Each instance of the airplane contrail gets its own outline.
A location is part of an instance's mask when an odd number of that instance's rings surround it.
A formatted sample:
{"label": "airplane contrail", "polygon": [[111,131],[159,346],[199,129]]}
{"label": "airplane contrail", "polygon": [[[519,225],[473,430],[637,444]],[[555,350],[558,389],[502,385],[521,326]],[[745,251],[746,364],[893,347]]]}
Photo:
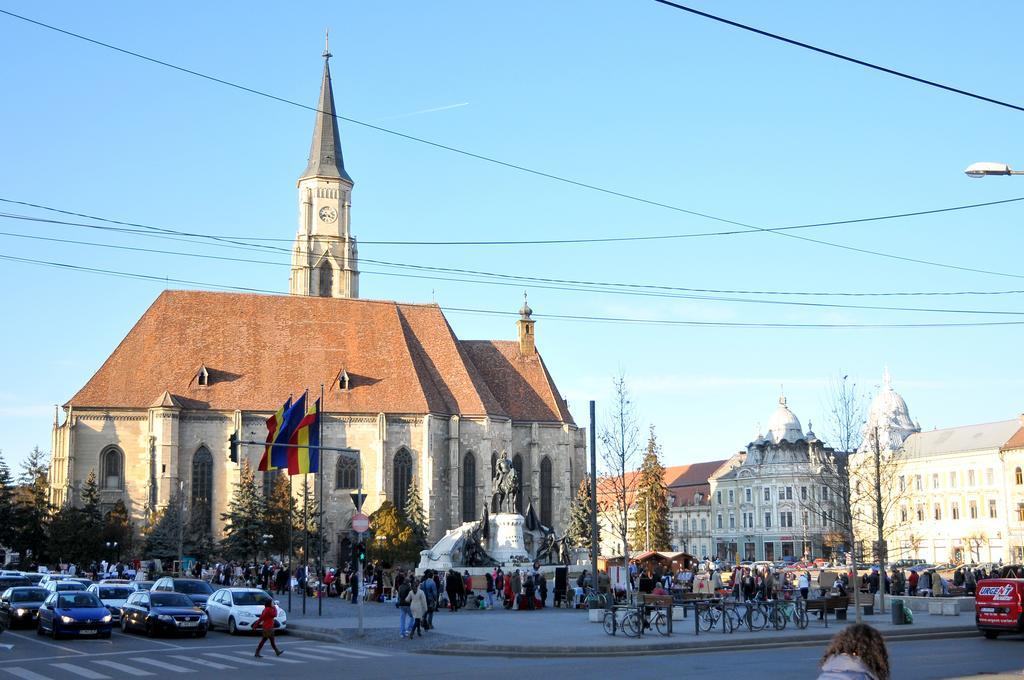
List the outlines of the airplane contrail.
{"label": "airplane contrail", "polygon": [[386,121],[410,117],[418,115],[449,110],[463,107],[469,105],[469,102],[462,102],[443,106],[425,109],[407,113],[377,119],[378,122]]}

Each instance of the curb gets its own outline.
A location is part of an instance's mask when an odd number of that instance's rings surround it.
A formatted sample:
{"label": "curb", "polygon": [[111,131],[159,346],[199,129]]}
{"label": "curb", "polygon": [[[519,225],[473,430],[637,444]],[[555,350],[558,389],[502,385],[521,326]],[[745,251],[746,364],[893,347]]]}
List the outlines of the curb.
{"label": "curb", "polygon": [[295,624],[289,623],[288,629],[289,633],[297,637],[323,642],[340,643],[344,640],[340,635],[333,633],[321,628],[307,627],[301,624]]}
{"label": "curb", "polygon": [[[562,646],[529,646],[453,644],[427,650],[416,650],[419,654],[468,656],[562,657],[566,658],[635,656],[698,653],[713,651],[749,651],[774,648],[818,645],[830,641],[834,633],[791,636],[769,640],[723,640],[691,641],[680,643],[658,643],[630,648],[605,648]],[[975,626],[959,626],[954,628],[927,629],[894,633],[885,635],[886,641],[929,640],[977,636],[979,632]]]}

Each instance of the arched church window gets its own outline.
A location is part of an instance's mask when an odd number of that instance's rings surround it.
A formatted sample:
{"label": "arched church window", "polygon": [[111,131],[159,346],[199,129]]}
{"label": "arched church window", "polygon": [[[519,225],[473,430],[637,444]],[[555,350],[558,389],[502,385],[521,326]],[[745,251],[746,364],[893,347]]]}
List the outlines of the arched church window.
{"label": "arched church window", "polygon": [[358,462],[353,458],[346,456],[339,456],[336,467],[335,489],[357,489],[359,485],[358,482]]}
{"label": "arched church window", "polygon": [[1016,485],[1020,485],[1024,484],[1024,472],[1020,466],[1015,469],[1015,481]]}
{"label": "arched church window", "polygon": [[123,488],[123,454],[120,449],[115,446],[111,446],[103,451],[100,458],[100,478],[103,489],[112,490],[119,490]]}
{"label": "arched church window", "polygon": [[516,473],[516,503],[515,512],[521,514],[523,511],[523,462],[520,454],[515,454],[512,460],[512,465]]}
{"label": "arched church window", "polygon": [[399,511],[404,510],[408,497],[408,492],[412,477],[413,460],[409,451],[403,448],[396,453],[393,460],[393,492],[392,499],[394,504]]}
{"label": "arched church window", "polygon": [[496,466],[498,457],[497,451],[492,451],[490,459],[490,470],[491,478],[493,479],[496,470]]}
{"label": "arched church window", "polygon": [[540,512],[540,520],[543,525],[548,527],[552,527],[552,504],[553,500],[552,495],[553,491],[552,476],[552,464],[550,458],[546,456],[541,460],[540,473],[540,493],[541,497]]}
{"label": "arched church window", "polygon": [[476,519],[476,459],[474,454],[470,451],[465,454],[462,467],[462,518],[463,522],[468,522]]}
{"label": "arched church window", "polygon": [[333,290],[333,268],[329,261],[324,261],[319,268],[319,296],[326,297],[331,297]]}
{"label": "arched church window", "polygon": [[205,527],[209,529],[212,524],[213,467],[213,461],[211,453],[205,446],[201,446],[194,455],[192,465],[192,479],[191,483],[192,505],[192,513],[200,513]]}

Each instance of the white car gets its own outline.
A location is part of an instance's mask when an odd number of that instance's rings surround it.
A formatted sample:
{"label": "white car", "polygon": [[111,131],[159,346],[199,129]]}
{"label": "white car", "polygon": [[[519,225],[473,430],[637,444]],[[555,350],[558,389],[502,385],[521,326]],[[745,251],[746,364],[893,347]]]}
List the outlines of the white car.
{"label": "white car", "polygon": [[116,623],[120,621],[122,610],[129,596],[135,592],[135,588],[126,584],[99,583],[90,585],[87,591],[93,593],[99,598],[103,605],[107,607],[111,614],[113,622]]}
{"label": "white car", "polygon": [[287,627],[287,615],[265,590],[255,588],[229,587],[215,591],[208,599],[206,611],[209,618],[209,629],[213,630],[217,625],[226,628],[230,634],[253,631],[253,626],[264,609],[264,603],[268,600],[274,601],[277,612],[274,626],[276,631],[283,632]]}

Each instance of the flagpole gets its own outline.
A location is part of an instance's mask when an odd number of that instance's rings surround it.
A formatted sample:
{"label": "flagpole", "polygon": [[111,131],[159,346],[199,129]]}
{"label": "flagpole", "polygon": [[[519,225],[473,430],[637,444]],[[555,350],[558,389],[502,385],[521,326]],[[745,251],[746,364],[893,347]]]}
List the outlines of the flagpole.
{"label": "flagpole", "polygon": [[308,573],[309,551],[308,514],[308,475],[303,474],[304,492],[303,520],[304,542],[303,566],[305,583],[303,584],[302,601],[302,610],[304,616],[306,613],[306,606],[307,588],[309,577]]}
{"label": "flagpole", "polygon": [[289,477],[289,496],[287,509],[288,513],[287,519],[288,523],[289,544],[287,588],[288,592],[288,614],[292,614],[292,595],[293,587],[290,582],[294,577],[293,561],[292,560],[294,549],[293,527],[294,521],[294,499],[290,475]]}
{"label": "flagpole", "polygon": [[[324,510],[323,481],[324,475],[322,469],[323,464],[322,453],[318,448],[317,453],[317,474],[319,478],[319,490],[317,495],[319,516],[318,523],[319,547],[319,561],[321,574],[320,583],[324,580],[326,570],[324,566],[324,537],[323,514]],[[318,434],[317,444],[323,445],[323,418],[324,396],[324,383],[321,383],[321,391],[317,414]],[[318,599],[318,616],[322,616],[323,600],[327,592],[320,592]],[[320,587],[318,583],[318,591]]]}

